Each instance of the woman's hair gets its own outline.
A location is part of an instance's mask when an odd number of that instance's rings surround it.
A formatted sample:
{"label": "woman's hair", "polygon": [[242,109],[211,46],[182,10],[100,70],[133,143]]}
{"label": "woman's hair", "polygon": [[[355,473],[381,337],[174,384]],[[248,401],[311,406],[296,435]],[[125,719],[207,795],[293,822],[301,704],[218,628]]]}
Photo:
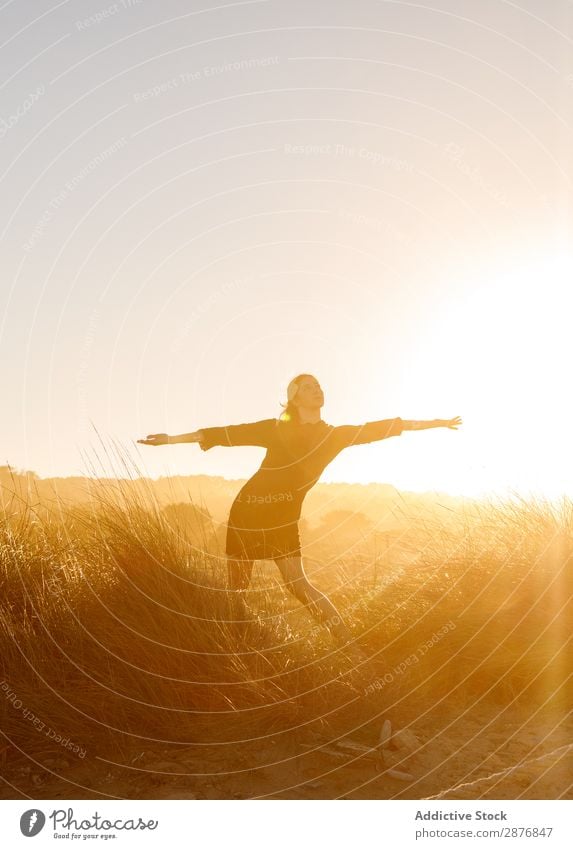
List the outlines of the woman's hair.
{"label": "woman's hair", "polygon": [[287,391],[287,402],[280,405],[284,408],[279,419],[282,421],[292,421],[296,422],[300,421],[298,407],[293,403],[293,399],[296,394],[299,383],[305,378],[312,378],[314,375],[306,374],[299,374],[290,381]]}

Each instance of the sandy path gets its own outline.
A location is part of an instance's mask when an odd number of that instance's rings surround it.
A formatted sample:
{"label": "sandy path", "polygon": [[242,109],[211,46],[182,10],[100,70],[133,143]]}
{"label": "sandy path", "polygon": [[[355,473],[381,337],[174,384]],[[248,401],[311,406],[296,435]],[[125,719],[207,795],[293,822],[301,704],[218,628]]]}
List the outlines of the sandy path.
{"label": "sandy path", "polygon": [[[154,747],[138,753],[127,766],[97,757],[86,763],[65,755],[50,761],[48,771],[28,765],[11,750],[4,751],[2,776],[21,792],[4,784],[1,798],[137,798],[228,799],[249,798],[384,799],[401,798],[490,799],[573,799],[573,717],[562,719],[548,715],[531,718],[532,710],[509,713],[474,710],[458,720],[445,716],[442,708],[441,715],[426,717],[425,724],[413,724],[397,736],[397,722],[392,722],[394,734],[383,758],[375,747],[383,716],[347,737],[301,729],[268,737],[264,740],[230,745]],[[412,776],[412,780],[399,780],[383,770],[393,767]]]}

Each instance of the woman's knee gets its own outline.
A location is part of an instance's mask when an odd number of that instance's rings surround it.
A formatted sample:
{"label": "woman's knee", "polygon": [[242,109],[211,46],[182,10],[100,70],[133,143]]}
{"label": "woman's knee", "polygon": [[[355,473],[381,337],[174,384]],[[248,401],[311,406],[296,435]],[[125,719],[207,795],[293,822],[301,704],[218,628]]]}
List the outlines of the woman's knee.
{"label": "woman's knee", "polygon": [[292,575],[284,578],[286,588],[290,592],[298,599],[304,602],[313,601],[319,594],[305,576],[296,575]]}
{"label": "woman's knee", "polygon": [[305,603],[312,600],[312,598],[307,585],[298,579],[285,582],[287,590],[293,594],[297,599]]}

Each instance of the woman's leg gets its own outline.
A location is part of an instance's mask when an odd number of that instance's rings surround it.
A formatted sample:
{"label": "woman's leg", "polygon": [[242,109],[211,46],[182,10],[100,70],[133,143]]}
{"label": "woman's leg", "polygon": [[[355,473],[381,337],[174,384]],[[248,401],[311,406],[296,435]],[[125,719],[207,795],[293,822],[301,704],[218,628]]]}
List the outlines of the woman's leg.
{"label": "woman's leg", "polygon": [[227,556],[228,583],[231,594],[232,614],[234,619],[238,621],[243,621],[249,618],[249,610],[245,602],[244,595],[250,583],[254,562],[254,560],[236,559]]}
{"label": "woman's leg", "polygon": [[322,624],[326,626],[335,639],[345,641],[352,637],[352,633],[336,608],[326,595],[319,590],[309,581],[304,569],[301,555],[275,559],[288,590],[302,603],[308,606],[313,616]]}
{"label": "woman's leg", "polygon": [[254,562],[253,560],[235,559],[228,556],[227,561],[229,588],[233,591],[243,591],[247,589],[250,583]]}

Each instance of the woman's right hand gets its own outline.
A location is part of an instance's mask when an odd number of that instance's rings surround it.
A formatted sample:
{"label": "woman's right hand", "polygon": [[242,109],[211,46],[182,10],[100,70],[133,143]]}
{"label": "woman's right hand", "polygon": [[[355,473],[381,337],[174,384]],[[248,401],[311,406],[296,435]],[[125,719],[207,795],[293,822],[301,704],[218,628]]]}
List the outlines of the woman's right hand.
{"label": "woman's right hand", "polygon": [[152,434],[148,435],[146,439],[140,439],[136,441],[141,444],[157,446],[168,444],[170,443],[170,438],[168,434],[164,433],[158,434]]}

